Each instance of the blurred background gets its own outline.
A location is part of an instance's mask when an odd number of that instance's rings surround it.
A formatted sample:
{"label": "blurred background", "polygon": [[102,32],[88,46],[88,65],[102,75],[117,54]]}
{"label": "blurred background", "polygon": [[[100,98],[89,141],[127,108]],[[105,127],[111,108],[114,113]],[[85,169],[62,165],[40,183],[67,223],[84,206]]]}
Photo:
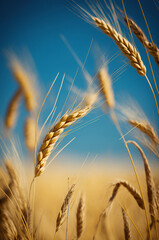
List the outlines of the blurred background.
{"label": "blurred background", "polygon": [[[14,52],[17,56],[23,62],[27,61],[34,73],[36,73],[37,79],[36,89],[39,93],[39,104],[42,102],[54,79],[59,71],[59,75],[57,81],[45,103],[41,113],[39,122],[40,126],[44,123],[54,104],[62,79],[65,72],[65,78],[57,104],[57,108],[54,119],[62,109],[73,79],[78,69],[74,85],[81,93],[86,91],[87,87],[87,82],[79,65],[72,53],[63,39],[65,38],[80,60],[83,64],[85,61],[85,68],[92,78],[94,76],[103,62],[103,57],[108,63],[108,72],[112,77],[114,93],[117,107],[123,102],[129,104],[129,99],[135,100],[140,105],[150,121],[157,129],[159,125],[158,117],[154,100],[151,92],[145,78],[138,75],[135,69],[132,68],[125,57],[121,53],[113,41],[94,26],[85,21],[81,18],[80,11],[76,9],[76,5],[73,1],[57,0],[34,0],[36,1],[0,0],[0,79],[1,83],[0,106],[0,113],[1,133],[4,137],[4,120],[7,108],[12,96],[17,88],[17,84],[12,75],[8,65],[7,52]],[[121,161],[129,161],[128,156],[123,143],[110,117],[109,113],[105,114],[105,108],[101,100],[92,112],[77,125],[74,126],[72,133],[63,140],[62,147],[73,138],[77,138],[60,154],[60,158],[67,158],[68,161],[83,161],[88,153],[91,160],[96,157],[96,161],[103,161],[110,164],[120,165]],[[159,4],[157,0],[152,1],[148,0],[141,0],[141,2],[152,36],[154,42],[159,46],[159,33],[158,28],[159,16],[158,12]],[[26,157],[27,153],[23,140],[23,135],[24,121],[27,113],[23,102],[20,107],[17,125],[11,134],[16,140],[21,153]],[[142,29],[149,39],[148,32],[137,0],[132,1],[124,0],[125,5],[128,17],[132,18]],[[131,38],[119,8],[123,11],[122,0],[115,0],[113,3],[117,10],[119,21],[123,34],[132,42]],[[147,68],[147,74],[155,90],[152,76],[144,48],[134,35],[135,43]],[[157,83],[159,75],[158,67],[151,56],[151,60]],[[64,113],[73,102],[76,96],[72,93],[65,107]],[[83,1],[74,1],[84,8],[90,11],[88,5]],[[107,17],[111,14],[102,1],[102,7]],[[124,135],[131,128],[128,126],[122,126]],[[47,126],[42,135],[43,138],[47,130]],[[130,133],[126,138],[131,139]],[[125,67],[118,72],[123,66]]]}

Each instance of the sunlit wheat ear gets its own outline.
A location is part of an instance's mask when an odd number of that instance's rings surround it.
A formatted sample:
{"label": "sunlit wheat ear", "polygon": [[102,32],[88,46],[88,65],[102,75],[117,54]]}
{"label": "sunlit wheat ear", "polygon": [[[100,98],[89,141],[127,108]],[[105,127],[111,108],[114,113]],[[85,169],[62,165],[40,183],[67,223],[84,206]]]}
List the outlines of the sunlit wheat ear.
{"label": "sunlit wheat ear", "polygon": [[144,209],[144,204],[141,196],[139,192],[130,184],[126,181],[124,180],[119,180],[117,183],[116,182],[113,190],[112,195],[109,200],[109,203],[112,203],[117,194],[118,191],[120,186],[122,186],[126,188],[136,201],[138,205],[141,209]]}
{"label": "sunlit wheat ear", "polygon": [[130,224],[129,224],[127,216],[123,208],[122,209],[122,213],[124,224],[124,232],[125,240],[130,240],[131,238]]}
{"label": "sunlit wheat ear", "polygon": [[35,177],[40,176],[45,169],[46,162],[52,151],[61,134],[62,134],[65,129],[73,124],[78,120],[87,115],[90,111],[91,110],[95,100],[94,98],[94,101],[90,101],[90,98],[88,102],[86,101],[87,97],[86,95],[84,107],[81,106],[77,109],[73,111],[69,114],[65,114],[59,121],[46,135],[41,146],[37,155],[37,161],[35,169]]}
{"label": "sunlit wheat ear", "polygon": [[15,126],[17,118],[19,105],[20,101],[21,94],[22,92],[20,87],[15,93],[12,99],[11,100],[9,105],[7,111],[5,118],[5,125],[9,130],[9,128],[13,128]]}
{"label": "sunlit wheat ear", "polygon": [[22,90],[24,96],[25,102],[26,107],[28,111],[33,111],[35,110],[37,106],[36,91],[33,86],[33,82],[35,82],[35,78],[32,74],[25,70],[21,63],[19,61],[15,56],[11,56],[10,61],[10,68],[15,79],[18,83]]}
{"label": "sunlit wheat ear", "polygon": [[134,141],[128,141],[128,143],[130,143],[134,145],[139,151],[142,157],[144,164],[146,178],[147,190],[149,206],[149,210],[151,217],[152,224],[155,220],[156,214],[156,204],[157,200],[155,186],[154,181],[153,179],[151,170],[147,159],[146,156],[140,146]]}
{"label": "sunlit wheat ear", "polygon": [[66,215],[69,203],[71,199],[73,193],[75,189],[75,184],[73,184],[69,190],[66,196],[62,205],[59,213],[58,214],[56,222],[56,228],[55,232],[58,232],[59,229],[62,225],[66,218]]}
{"label": "sunlit wheat ear", "polygon": [[133,45],[125,38],[119,33],[117,33],[115,29],[108,23],[104,22],[104,20],[92,16],[92,19],[95,23],[103,32],[114,40],[121,51],[130,61],[131,65],[136,69],[139,75],[144,76],[146,75],[146,68],[143,62],[139,53]]}
{"label": "sunlit wheat ear", "polygon": [[152,55],[154,58],[154,59],[158,66],[159,66],[159,50],[157,46],[153,43],[149,42],[146,36],[141,29],[132,19],[128,18],[124,18],[124,19],[128,26],[128,23],[130,27],[133,32],[140,41],[148,50],[151,56]]}
{"label": "sunlit wheat ear", "polygon": [[27,147],[29,151],[33,151],[35,147],[35,126],[36,128],[35,124],[35,120],[33,118],[29,117],[25,120],[24,132],[25,138],[25,142]]}
{"label": "sunlit wheat ear", "polygon": [[9,240],[13,240],[17,239],[18,235],[16,228],[8,212],[7,207],[6,209],[4,208],[5,209],[0,209],[0,239],[7,240],[7,239]]}
{"label": "sunlit wheat ear", "polygon": [[79,239],[81,237],[84,230],[85,213],[85,201],[83,196],[83,194],[80,198],[77,209],[76,217],[77,221],[76,229],[77,231],[77,239]]}
{"label": "sunlit wheat ear", "polygon": [[115,105],[114,93],[113,92],[112,86],[112,82],[107,70],[104,67],[100,69],[98,75],[99,84],[101,89],[101,91],[105,99],[107,106],[111,109],[113,109]]}
{"label": "sunlit wheat ear", "polygon": [[143,133],[147,135],[152,141],[153,143],[158,144],[159,144],[159,139],[155,132],[155,131],[151,125],[147,122],[143,120],[144,121],[137,121],[129,119],[128,122],[130,124],[134,127],[138,129]]}

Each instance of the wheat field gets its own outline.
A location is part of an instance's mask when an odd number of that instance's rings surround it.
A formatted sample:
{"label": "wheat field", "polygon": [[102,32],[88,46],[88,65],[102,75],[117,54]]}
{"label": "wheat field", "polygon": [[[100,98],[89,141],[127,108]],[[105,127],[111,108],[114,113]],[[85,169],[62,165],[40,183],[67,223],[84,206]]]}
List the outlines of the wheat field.
{"label": "wheat field", "polygon": [[[75,1],[67,2],[67,7],[80,18],[80,21],[84,20],[89,30],[90,24],[100,37],[101,43],[93,44],[92,40],[85,58],[84,63],[82,63],[65,37],[61,35],[60,37],[78,64],[78,69],[73,78],[66,73],[62,75],[57,71],[47,89],[39,82],[31,57],[25,62],[15,52],[7,51],[7,70],[14,81],[14,90],[9,100],[9,94],[4,118],[2,120],[1,131],[0,206],[0,240],[43,240],[103,239],[123,239],[128,240],[132,239],[155,240],[159,239],[159,166],[158,162],[159,152],[158,117],[159,113],[158,100],[158,81],[159,49],[157,45],[157,40],[152,38],[140,0],[138,0],[138,6],[145,25],[144,31],[131,17],[127,9],[126,1],[122,1],[119,8],[112,1],[108,3],[91,1],[84,5]],[[133,79],[135,75],[139,83],[134,80],[135,88],[144,89],[140,94],[139,99],[143,98],[143,110],[137,102],[136,91],[130,91],[134,98],[130,100],[127,94],[122,104],[117,96],[118,88],[116,84],[125,73]],[[94,46],[95,58],[98,63],[92,75],[86,70],[86,64],[92,45]],[[117,52],[106,58],[104,51],[100,49],[111,40],[112,48]],[[85,80],[85,90],[76,84],[79,69]],[[113,64],[113,71],[110,75],[111,64],[114,60],[122,64],[115,69]],[[65,77],[68,81],[68,88],[62,89],[65,82]],[[80,148],[86,149],[87,142],[89,147],[86,154]],[[120,151],[117,144],[122,146]],[[126,30],[122,31],[122,24]],[[88,135],[91,142],[88,144]],[[79,147],[79,152],[74,151]]]}

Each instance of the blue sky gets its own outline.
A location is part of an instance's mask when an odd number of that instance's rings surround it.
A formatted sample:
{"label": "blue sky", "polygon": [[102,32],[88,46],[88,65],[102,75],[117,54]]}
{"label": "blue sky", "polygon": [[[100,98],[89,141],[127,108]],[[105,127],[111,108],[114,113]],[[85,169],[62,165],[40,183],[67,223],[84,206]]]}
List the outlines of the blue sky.
{"label": "blue sky", "polygon": [[[38,78],[40,93],[40,100],[42,101],[52,82],[57,73],[60,72],[58,79],[44,107],[40,120],[41,125],[44,122],[52,106],[64,73],[66,76],[57,107],[58,107],[56,114],[61,110],[70,86],[70,79],[74,77],[78,67],[77,63],[69,50],[60,37],[62,34],[67,40],[83,63],[93,38],[92,46],[85,65],[86,69],[93,77],[97,70],[100,63],[100,53],[96,50],[98,46],[106,59],[110,59],[114,54],[118,55],[108,66],[109,74],[112,74],[125,63],[126,59],[120,52],[114,42],[93,26],[84,21],[75,14],[73,14],[70,1],[59,0],[55,1],[51,0],[18,1],[0,0],[0,79],[1,83],[0,106],[0,111],[1,123],[3,122],[8,104],[17,87],[17,83],[14,80],[9,70],[5,53],[7,51],[13,51],[19,56],[25,57],[29,53],[33,59]],[[124,147],[119,135],[112,122],[109,115],[104,115],[95,122],[67,137],[63,144],[69,141],[72,137],[76,136],[76,140],[72,142],[65,151],[85,155],[89,152],[95,155],[102,155],[106,154],[111,155],[126,154]],[[137,75],[136,71],[129,64],[120,76],[117,75],[113,85],[116,102],[119,103],[126,100],[130,97],[136,100],[140,105],[152,123],[158,126],[158,118],[153,97],[145,78]],[[141,2],[149,25],[154,42],[158,45],[159,31],[156,31],[159,18],[158,10],[155,4],[157,1],[145,0]],[[126,0],[124,1],[128,16],[135,20],[148,36],[148,33],[137,0],[131,1]],[[18,127],[15,128],[14,133],[22,139],[24,120],[27,114],[23,103],[20,109],[20,115],[18,121]],[[147,67],[147,74],[154,88],[152,77],[144,49],[138,40],[134,37],[135,42],[144,62]],[[87,85],[83,75],[80,70],[74,83],[78,88],[85,91]],[[84,123],[103,114],[102,108],[96,108],[88,117],[82,121]],[[120,23],[123,33],[130,39],[127,29],[120,14]],[[158,80],[159,74],[158,69],[153,59],[151,58],[156,78]],[[115,3],[121,10],[122,6],[121,0],[116,0]],[[84,1],[77,1],[83,8],[87,7]],[[109,13],[106,8],[105,15]],[[69,106],[70,100],[66,106]]]}

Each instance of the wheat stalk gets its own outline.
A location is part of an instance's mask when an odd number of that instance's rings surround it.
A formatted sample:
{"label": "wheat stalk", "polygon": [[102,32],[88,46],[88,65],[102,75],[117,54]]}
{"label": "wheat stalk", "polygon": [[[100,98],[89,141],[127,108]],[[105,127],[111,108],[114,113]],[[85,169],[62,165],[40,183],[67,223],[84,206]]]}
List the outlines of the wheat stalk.
{"label": "wheat stalk", "polygon": [[128,18],[124,18],[124,19],[127,24],[131,28],[133,32],[143,45],[147,48],[149,53],[154,57],[154,59],[158,66],[159,66],[159,50],[157,46],[152,42],[152,43],[148,41],[147,37],[146,36],[142,30],[132,19]]}
{"label": "wheat stalk", "polygon": [[98,76],[99,82],[101,89],[102,92],[105,99],[106,103],[110,109],[114,108],[115,104],[114,93],[113,95],[112,84],[111,79],[107,71],[106,72],[106,68],[102,67],[99,71]]}
{"label": "wheat stalk", "polygon": [[91,109],[94,102],[91,102],[91,104],[87,104],[86,106],[82,107],[80,107],[76,110],[69,114],[65,114],[59,121],[46,135],[41,146],[37,155],[37,161],[35,169],[35,177],[40,176],[45,169],[45,165],[47,160],[51,153],[55,144],[65,129],[75,123],[75,122],[83,117],[88,114],[88,113]]}
{"label": "wheat stalk", "polygon": [[128,122],[130,124],[141,131],[142,132],[146,134],[152,141],[153,142],[156,144],[159,144],[159,139],[155,132],[153,128],[149,123],[145,121],[141,121],[133,120],[129,119]]}
{"label": "wheat stalk", "polygon": [[8,128],[13,128],[15,125],[18,113],[18,109],[21,95],[21,88],[18,88],[18,89],[15,93],[9,104],[5,118],[5,126]]}
{"label": "wheat stalk", "polygon": [[55,232],[57,232],[65,220],[68,207],[69,203],[70,200],[74,191],[75,185],[74,183],[70,188],[66,196],[62,205],[59,213],[58,214],[56,222],[56,228]]}
{"label": "wheat stalk", "polygon": [[149,206],[149,210],[151,217],[152,224],[155,220],[156,216],[156,204],[157,200],[155,186],[151,171],[148,161],[145,154],[144,153],[140,146],[134,141],[128,141],[128,143],[130,143],[134,145],[139,151],[141,155],[144,162],[145,173],[146,177],[147,190]]}
{"label": "wheat stalk", "polygon": [[146,75],[146,68],[143,62],[139,53],[133,45],[125,38],[114,29],[110,24],[105,22],[101,19],[92,16],[92,19],[95,23],[103,32],[114,40],[121,51],[130,61],[131,65],[136,69],[139,75],[144,76]]}
{"label": "wheat stalk", "polygon": [[84,226],[85,212],[85,204],[83,196],[81,196],[78,204],[76,216],[77,222],[77,228],[76,226],[77,234],[77,238],[78,240],[81,236],[84,230]]}
{"label": "wheat stalk", "polygon": [[128,220],[128,219],[125,212],[123,208],[122,209],[122,213],[124,224],[124,232],[125,240],[130,240],[131,239],[131,235],[130,226]]}

